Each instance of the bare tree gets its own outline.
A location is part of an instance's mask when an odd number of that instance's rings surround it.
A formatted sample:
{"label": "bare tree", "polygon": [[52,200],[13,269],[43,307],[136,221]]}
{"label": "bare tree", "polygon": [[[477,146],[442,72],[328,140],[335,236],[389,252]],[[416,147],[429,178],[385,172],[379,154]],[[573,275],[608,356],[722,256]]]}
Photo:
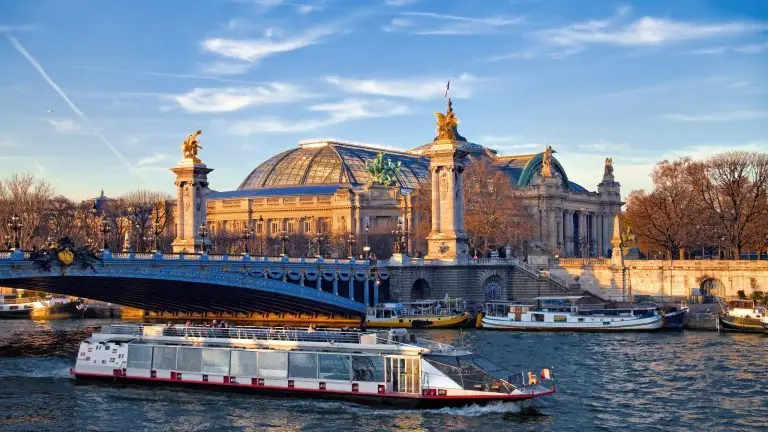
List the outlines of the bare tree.
{"label": "bare tree", "polygon": [[54,189],[52,185],[29,174],[15,174],[5,180],[0,181],[0,219],[2,223],[0,227],[4,235],[12,236],[7,224],[13,215],[18,215],[21,219],[21,229],[19,233],[19,238],[22,245],[28,247],[37,242],[42,242],[39,236],[46,227],[49,203],[54,193]]}
{"label": "bare tree", "polygon": [[516,194],[508,177],[502,171],[495,169],[488,158],[482,158],[471,161],[464,174],[464,194],[466,206],[465,211],[465,227],[469,237],[470,248],[484,254],[493,250],[498,250],[508,245],[518,243],[531,238],[533,230],[531,217]]}
{"label": "bare tree", "polygon": [[670,259],[674,259],[675,254],[679,253],[682,260],[685,248],[695,246],[697,238],[697,226],[702,223],[702,214],[700,202],[692,192],[692,181],[688,171],[693,163],[690,158],[684,157],[672,162],[665,160],[657,164],[652,174],[654,189],[649,194],[643,190],[632,191],[627,200],[627,219],[632,230],[638,237],[638,243],[644,243],[652,248],[656,247],[664,250]]}
{"label": "bare tree", "polygon": [[132,222],[133,236],[139,250],[147,250],[155,237],[160,237],[173,223],[173,202],[171,197],[166,194],[144,190],[139,190],[128,193],[121,198],[124,206],[125,216]]}
{"label": "bare tree", "polygon": [[712,215],[718,235],[723,243],[732,250],[734,259],[739,259],[742,251],[745,247],[754,246],[767,237],[763,223],[768,216],[768,154],[753,152],[729,152],[713,156],[707,161],[694,164],[690,167],[690,174],[693,181],[693,189],[698,198]]}

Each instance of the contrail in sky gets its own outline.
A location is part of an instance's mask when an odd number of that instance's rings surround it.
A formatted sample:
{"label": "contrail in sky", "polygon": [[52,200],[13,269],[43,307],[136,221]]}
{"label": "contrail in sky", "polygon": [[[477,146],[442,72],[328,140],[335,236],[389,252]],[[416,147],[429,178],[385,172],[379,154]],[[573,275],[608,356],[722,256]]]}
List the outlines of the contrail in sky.
{"label": "contrail in sky", "polygon": [[49,76],[42,67],[22,45],[12,36],[6,33],[9,40],[16,50],[20,52],[32,65],[40,74],[43,78],[65,101],[69,106],[93,131],[97,136],[117,157],[128,169],[129,171],[133,172],[133,168],[130,163],[120,152],[106,137],[102,135],[100,131],[92,125],[83,112],[74,104],[64,92]]}

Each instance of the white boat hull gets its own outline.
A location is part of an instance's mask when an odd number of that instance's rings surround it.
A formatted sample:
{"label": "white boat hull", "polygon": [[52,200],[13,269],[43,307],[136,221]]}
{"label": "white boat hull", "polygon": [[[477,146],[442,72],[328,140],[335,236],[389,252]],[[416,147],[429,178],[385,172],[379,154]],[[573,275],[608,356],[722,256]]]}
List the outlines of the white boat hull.
{"label": "white boat hull", "polygon": [[648,331],[660,329],[663,324],[663,317],[660,315],[644,318],[596,318],[585,322],[571,321],[560,322],[516,321],[508,317],[495,317],[484,316],[482,319],[482,328],[486,329],[507,330],[538,331],[597,331],[601,332],[620,331]]}

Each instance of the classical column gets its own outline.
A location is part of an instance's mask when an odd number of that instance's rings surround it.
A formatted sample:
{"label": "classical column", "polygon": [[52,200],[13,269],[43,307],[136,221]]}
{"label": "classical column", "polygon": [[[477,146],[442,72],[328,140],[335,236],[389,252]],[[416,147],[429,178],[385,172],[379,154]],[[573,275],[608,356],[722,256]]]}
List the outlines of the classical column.
{"label": "classical column", "polygon": [[559,209],[557,213],[557,246],[560,250],[560,255],[565,255],[566,253],[564,249],[565,248],[564,237],[565,221],[564,214],[564,209]]}
{"label": "classical column", "polygon": [[368,275],[366,273],[366,277],[364,281],[364,302],[366,306],[366,307],[370,306],[369,281]]}
{"label": "classical column", "polygon": [[603,257],[603,233],[602,229],[603,223],[603,216],[600,212],[596,216],[596,235],[597,239],[596,244],[596,251],[598,259]]}
{"label": "classical column", "polygon": [[[451,215],[451,217],[445,217],[444,225],[441,225],[444,231],[455,232],[456,212],[455,199],[448,199],[446,203],[447,214],[443,216]],[[454,194],[456,183],[456,174],[455,167],[446,167],[447,183],[448,194]]]}
{"label": "classical column", "polygon": [[432,232],[439,232],[441,227],[440,224],[440,207],[439,203],[440,195],[439,167],[434,167],[431,169],[432,179],[432,194],[431,192],[432,210],[431,215],[432,219],[431,223],[432,227]]}
{"label": "classical column", "polygon": [[547,210],[548,214],[548,220],[547,227],[548,233],[547,240],[549,247],[550,251],[557,247],[557,232],[556,213],[556,209],[552,208]]}
{"label": "classical column", "polygon": [[572,224],[571,211],[566,208],[563,212],[563,227],[564,225],[563,234],[563,238],[564,248],[563,255],[568,256],[572,256]]}
{"label": "classical column", "polygon": [[592,212],[591,217],[591,221],[590,225],[591,229],[591,235],[590,233],[591,239],[590,244],[591,249],[594,249],[596,257],[599,252],[599,248],[598,244],[597,235],[598,230],[597,227],[597,214]]}
{"label": "classical column", "polygon": [[579,231],[578,235],[579,245],[579,249],[576,254],[580,257],[582,256],[582,250],[585,246],[584,242],[585,242],[587,237],[586,222],[587,218],[586,217],[586,212],[580,209],[579,214]]}

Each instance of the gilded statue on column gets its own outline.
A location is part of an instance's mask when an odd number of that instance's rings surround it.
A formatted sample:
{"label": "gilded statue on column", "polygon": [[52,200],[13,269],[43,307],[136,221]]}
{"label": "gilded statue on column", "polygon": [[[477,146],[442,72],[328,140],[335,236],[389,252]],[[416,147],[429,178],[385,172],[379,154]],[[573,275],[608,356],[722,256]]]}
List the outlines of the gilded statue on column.
{"label": "gilded statue on column", "polygon": [[437,119],[437,135],[434,140],[435,141],[443,140],[456,141],[466,141],[466,139],[459,134],[457,128],[458,124],[458,120],[452,108],[452,103],[450,99],[448,99],[448,105],[446,114],[438,112],[435,115]]}
{"label": "gilded statue on column", "polygon": [[552,154],[556,152],[552,148],[551,146],[547,146],[543,154],[542,162],[541,175],[543,177],[552,177],[553,173],[552,168]]}
{"label": "gilded statue on column", "polygon": [[199,145],[198,138],[202,133],[201,129],[197,131],[187,137],[182,144],[181,148],[184,159],[192,159],[194,163],[201,163],[201,160],[197,157],[198,153],[198,150],[204,148]]}
{"label": "gilded statue on column", "polygon": [[603,178],[606,179],[613,179],[613,169],[612,158],[606,158],[605,161],[604,170],[604,174]]}

